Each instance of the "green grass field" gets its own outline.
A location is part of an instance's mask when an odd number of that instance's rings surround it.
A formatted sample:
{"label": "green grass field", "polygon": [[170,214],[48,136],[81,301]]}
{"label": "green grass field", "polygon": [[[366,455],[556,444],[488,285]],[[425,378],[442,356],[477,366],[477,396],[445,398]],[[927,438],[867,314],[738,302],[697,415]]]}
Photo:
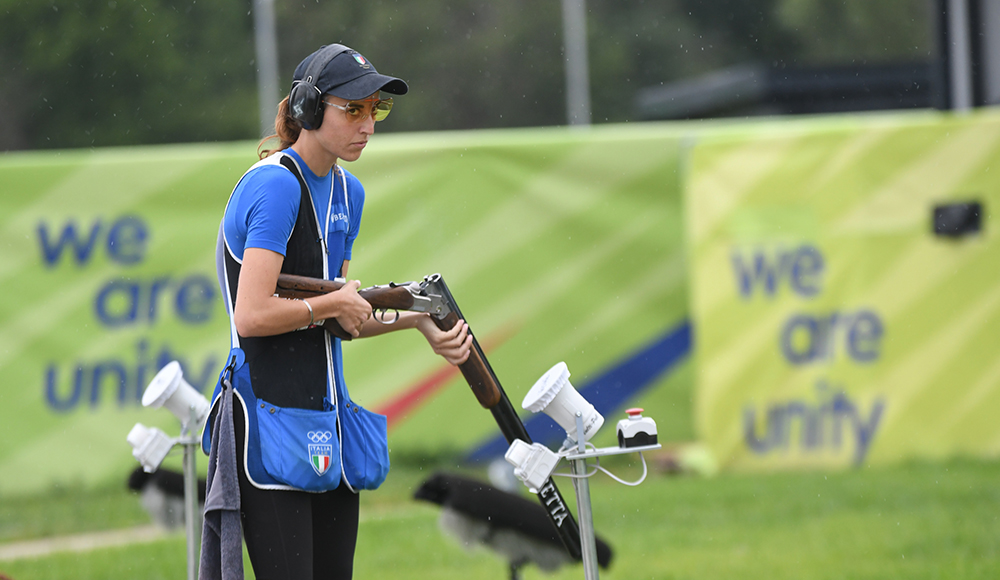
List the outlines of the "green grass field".
{"label": "green grass field", "polygon": [[[823,474],[726,475],[708,479],[652,474],[640,487],[626,488],[599,474],[591,482],[596,529],[615,549],[615,560],[602,578],[711,579],[776,579],[905,578],[992,579],[1000,575],[1000,487],[1000,463],[960,460],[942,464],[914,464]],[[413,488],[433,470],[408,466],[394,470],[382,490],[364,495],[355,578],[402,577],[410,579],[506,579],[506,566],[482,549],[469,552],[437,530],[437,508],[409,500]],[[19,539],[146,523],[136,497],[116,488],[97,492],[58,490],[0,506],[0,546]],[[0,562],[0,571],[14,579],[177,579],[185,576],[185,546],[182,534],[151,543],[40,558]],[[582,567],[577,566],[549,576],[533,568],[526,569],[525,579],[583,577]],[[638,475],[637,467],[618,462],[611,469],[628,478]],[[576,504],[568,480],[560,485],[569,502]]]}

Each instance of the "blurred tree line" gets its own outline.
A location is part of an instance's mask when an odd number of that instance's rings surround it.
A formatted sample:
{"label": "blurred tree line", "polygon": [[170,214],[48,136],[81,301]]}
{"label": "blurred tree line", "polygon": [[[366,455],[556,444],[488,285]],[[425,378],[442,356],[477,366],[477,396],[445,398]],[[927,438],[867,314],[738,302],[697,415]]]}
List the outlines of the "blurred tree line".
{"label": "blurred tree line", "polygon": [[[0,0],[0,150],[78,147],[244,139],[259,137],[251,0]],[[288,87],[295,64],[319,45],[338,41],[358,49],[383,72],[409,80],[412,89],[379,131],[402,131],[557,125],[566,123],[560,0],[449,0],[338,2],[323,0],[276,0],[281,86]],[[594,123],[634,121],[633,96],[638,89],[704,73],[732,64],[756,62],[779,68],[789,65],[929,60],[934,51],[928,0],[587,0],[592,107]]]}

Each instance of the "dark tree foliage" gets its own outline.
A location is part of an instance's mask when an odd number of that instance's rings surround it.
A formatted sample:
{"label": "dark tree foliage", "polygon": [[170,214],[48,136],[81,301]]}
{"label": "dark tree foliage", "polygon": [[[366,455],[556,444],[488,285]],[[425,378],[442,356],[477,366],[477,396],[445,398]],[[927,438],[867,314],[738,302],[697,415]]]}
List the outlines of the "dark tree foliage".
{"label": "dark tree foliage", "polygon": [[680,6],[701,29],[712,31],[712,35],[725,49],[730,60],[744,61],[749,60],[779,62],[798,54],[803,44],[794,31],[789,29],[780,16],[780,9],[783,4],[782,0],[759,0],[755,2],[747,2],[743,0],[680,0]]}
{"label": "dark tree foliage", "polygon": [[0,148],[78,147],[243,138],[255,134],[256,117],[247,114],[256,104],[250,17],[246,5],[229,2],[211,2],[151,0],[47,0],[41,1],[1,0],[0,7],[0,63],[4,81],[0,94]]}
{"label": "dark tree foliage", "polygon": [[[384,123],[387,130],[432,130],[551,125],[563,124],[565,120],[560,3],[531,0],[444,2],[418,2],[379,0],[367,3],[320,3],[300,0],[280,7],[281,69],[286,87],[297,62],[324,43],[339,42],[361,51],[380,71],[408,80],[412,91],[399,101],[398,110]],[[303,23],[320,21],[324,25],[307,27]]]}
{"label": "dark tree foliage", "polygon": [[594,122],[620,122],[634,118],[632,100],[636,90],[679,79],[694,76],[734,64],[768,62],[794,56],[797,50],[795,37],[784,29],[773,8],[778,0],[681,0],[677,2],[664,2],[656,0],[590,0],[590,61],[592,77],[601,79],[592,85]]}
{"label": "dark tree foliage", "polygon": [[[244,139],[259,137],[251,0],[0,0],[0,150]],[[365,2],[334,2],[330,0],[276,0],[282,92],[287,91],[295,64],[321,45],[337,41],[358,49],[381,70],[410,81],[411,93],[399,99],[393,115],[379,126],[379,132],[561,125],[565,123],[565,82],[561,0],[369,0]],[[638,90],[745,62],[777,67],[799,64],[929,58],[928,0],[586,0],[593,122],[626,122],[637,118],[633,103]]]}

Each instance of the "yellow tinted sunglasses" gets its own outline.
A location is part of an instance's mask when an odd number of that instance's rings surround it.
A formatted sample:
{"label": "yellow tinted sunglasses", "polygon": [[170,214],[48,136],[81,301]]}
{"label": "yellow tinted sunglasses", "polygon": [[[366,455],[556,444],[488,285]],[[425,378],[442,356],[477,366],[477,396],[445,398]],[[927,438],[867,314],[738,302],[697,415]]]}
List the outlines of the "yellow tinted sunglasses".
{"label": "yellow tinted sunglasses", "polygon": [[[344,105],[323,101],[324,104],[344,111],[348,119],[354,122],[360,122],[367,118],[371,114],[375,121],[382,121],[388,116],[392,108],[393,102],[391,97],[384,99],[372,99],[360,101],[351,101]],[[370,111],[367,106],[368,102],[372,105]]]}

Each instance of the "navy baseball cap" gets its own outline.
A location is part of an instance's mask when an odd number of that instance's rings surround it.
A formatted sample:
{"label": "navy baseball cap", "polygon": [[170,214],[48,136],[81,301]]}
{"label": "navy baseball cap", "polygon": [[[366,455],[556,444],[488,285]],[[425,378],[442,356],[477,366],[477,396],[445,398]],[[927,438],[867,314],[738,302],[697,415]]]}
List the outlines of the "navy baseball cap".
{"label": "navy baseball cap", "polygon": [[[380,74],[370,62],[358,52],[350,48],[334,57],[325,67],[313,84],[324,94],[330,94],[346,100],[357,100],[365,98],[379,90],[396,95],[405,95],[409,86],[401,79]],[[322,47],[307,57],[296,67],[293,78],[293,83],[302,79],[309,64],[323,48]]]}

